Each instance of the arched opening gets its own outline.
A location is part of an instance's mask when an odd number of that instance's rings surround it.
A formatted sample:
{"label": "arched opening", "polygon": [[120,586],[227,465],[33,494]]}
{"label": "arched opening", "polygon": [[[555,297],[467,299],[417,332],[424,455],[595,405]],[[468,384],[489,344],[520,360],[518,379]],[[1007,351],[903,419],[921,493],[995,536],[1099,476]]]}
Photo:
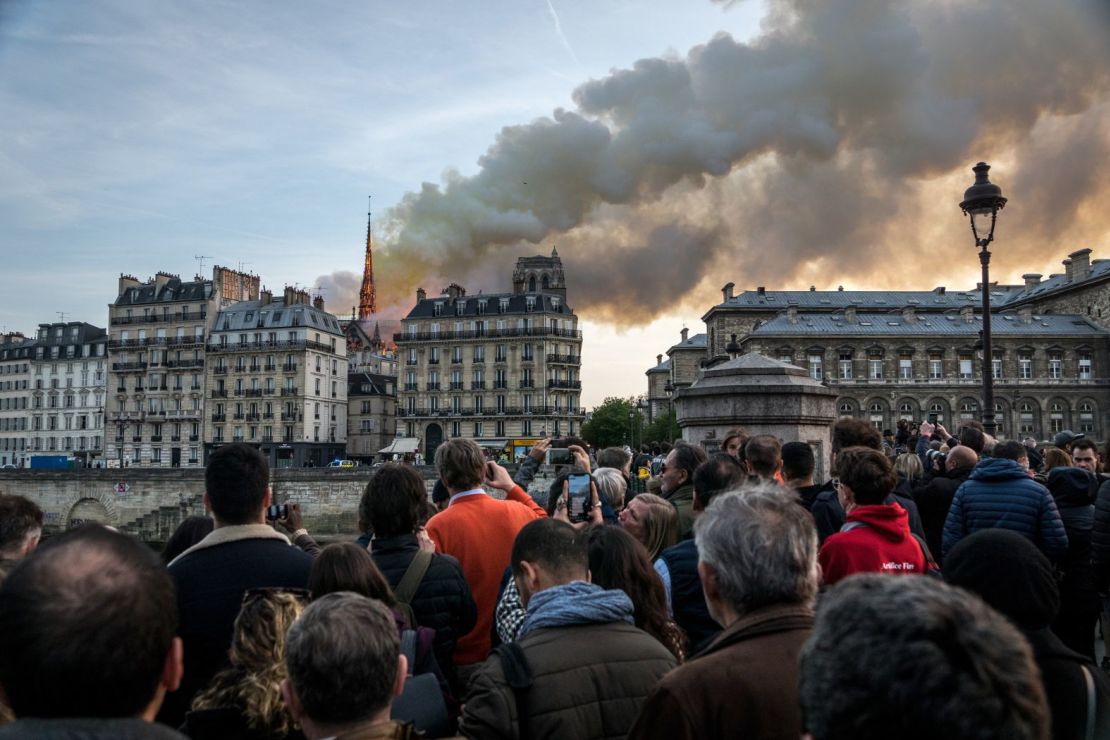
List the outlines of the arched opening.
{"label": "arched opening", "polygon": [[424,447],[426,460],[434,460],[436,450],[443,441],[443,429],[438,423],[432,423],[427,426],[425,430],[425,443]]}
{"label": "arched opening", "polygon": [[542,282],[541,280],[542,288],[545,290],[549,288],[550,282],[549,276],[546,273],[542,275]]}
{"label": "arched opening", "polygon": [[536,279],[534,275],[531,275],[528,280],[528,292],[536,292]]}
{"label": "arched opening", "polygon": [[87,523],[95,523],[107,525],[111,524],[111,517],[105,505],[95,498],[85,498],[76,502],[67,514],[66,529],[71,529]]}

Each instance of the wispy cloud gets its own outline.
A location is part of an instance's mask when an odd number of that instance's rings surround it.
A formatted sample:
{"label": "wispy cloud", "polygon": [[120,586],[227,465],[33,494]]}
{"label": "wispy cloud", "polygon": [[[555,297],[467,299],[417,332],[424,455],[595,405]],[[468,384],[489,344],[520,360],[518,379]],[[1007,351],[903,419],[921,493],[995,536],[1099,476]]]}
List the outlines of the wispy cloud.
{"label": "wispy cloud", "polygon": [[553,23],[555,32],[562,45],[571,57],[575,63],[581,66],[581,62],[562,29],[560,18],[551,0],[546,0],[546,5],[549,16]]}

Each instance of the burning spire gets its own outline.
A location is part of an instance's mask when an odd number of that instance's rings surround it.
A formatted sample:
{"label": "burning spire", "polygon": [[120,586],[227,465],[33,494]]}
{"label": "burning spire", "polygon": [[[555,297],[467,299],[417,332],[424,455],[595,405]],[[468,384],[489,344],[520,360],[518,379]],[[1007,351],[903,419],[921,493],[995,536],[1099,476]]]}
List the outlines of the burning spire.
{"label": "burning spire", "polygon": [[358,316],[361,321],[367,319],[376,312],[376,291],[374,282],[373,265],[372,241],[371,213],[368,209],[368,220],[366,240],[364,271],[360,294]]}

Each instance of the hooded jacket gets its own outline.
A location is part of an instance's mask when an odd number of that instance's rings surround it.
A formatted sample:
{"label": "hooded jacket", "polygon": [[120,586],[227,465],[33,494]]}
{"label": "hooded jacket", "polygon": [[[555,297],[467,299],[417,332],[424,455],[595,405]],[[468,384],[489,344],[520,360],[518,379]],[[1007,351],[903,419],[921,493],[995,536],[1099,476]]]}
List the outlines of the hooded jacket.
{"label": "hooded jacket", "polygon": [[877,572],[895,575],[922,574],[927,570],[927,562],[919,542],[911,535],[907,513],[898,503],[858,506],[847,515],[847,521],[841,531],[830,536],[821,547],[818,557],[821,566],[825,584],[830,586],[850,575],[867,572]]}
{"label": "hooded jacket", "polygon": [[968,479],[957,491],[946,519],[943,536],[944,557],[965,536],[983,529],[1000,528],[1017,532],[1031,541],[1052,561],[1057,561],[1065,554],[1068,544],[1067,536],[1055,502],[1047,489],[1029,477],[1028,471],[1016,461],[1003,458],[987,458],[976,465]]}

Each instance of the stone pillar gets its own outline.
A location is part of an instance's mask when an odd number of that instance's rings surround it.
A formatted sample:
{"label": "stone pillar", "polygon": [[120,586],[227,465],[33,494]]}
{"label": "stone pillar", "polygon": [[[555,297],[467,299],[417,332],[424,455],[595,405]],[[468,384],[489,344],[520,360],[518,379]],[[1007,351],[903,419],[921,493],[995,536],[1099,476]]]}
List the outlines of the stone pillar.
{"label": "stone pillar", "polygon": [[677,389],[675,399],[676,415],[684,440],[692,444],[700,444],[710,453],[717,451],[728,430],[740,426],[750,434],[773,434],[784,442],[805,441],[813,447],[817,463],[814,480],[821,481],[829,479],[830,428],[836,417],[836,391],[811,378],[804,369],[754,353],[749,353],[705,369],[691,386]]}

